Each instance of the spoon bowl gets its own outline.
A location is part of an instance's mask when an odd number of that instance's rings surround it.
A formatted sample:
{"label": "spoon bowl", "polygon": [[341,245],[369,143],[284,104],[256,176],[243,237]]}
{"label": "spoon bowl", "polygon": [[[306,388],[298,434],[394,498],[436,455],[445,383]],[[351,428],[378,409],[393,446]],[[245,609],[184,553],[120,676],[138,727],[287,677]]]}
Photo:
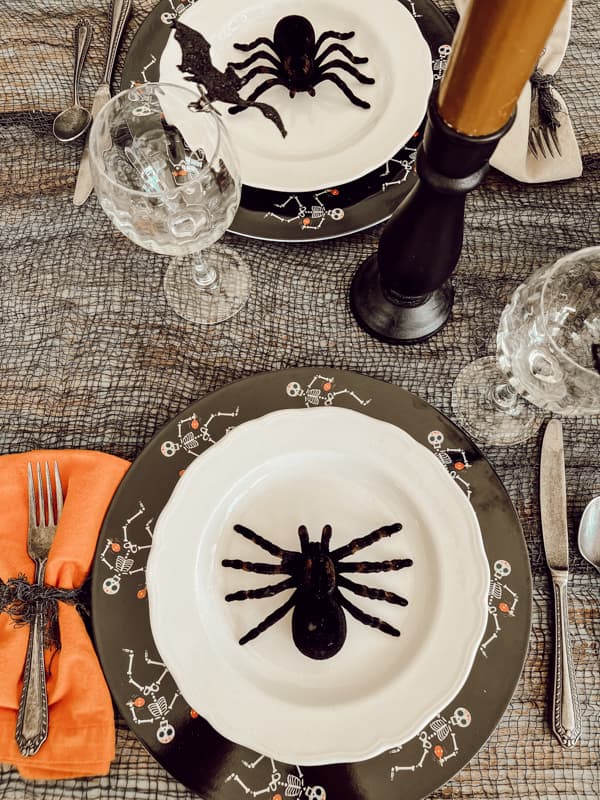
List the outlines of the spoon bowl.
{"label": "spoon bowl", "polygon": [[578,535],[578,546],[582,556],[600,572],[600,496],[591,500],[585,508],[580,521]]}
{"label": "spoon bowl", "polygon": [[66,143],[74,140],[86,132],[89,127],[92,120],[92,114],[80,105],[74,105],[59,113],[55,118],[53,124],[53,135],[60,141]]}

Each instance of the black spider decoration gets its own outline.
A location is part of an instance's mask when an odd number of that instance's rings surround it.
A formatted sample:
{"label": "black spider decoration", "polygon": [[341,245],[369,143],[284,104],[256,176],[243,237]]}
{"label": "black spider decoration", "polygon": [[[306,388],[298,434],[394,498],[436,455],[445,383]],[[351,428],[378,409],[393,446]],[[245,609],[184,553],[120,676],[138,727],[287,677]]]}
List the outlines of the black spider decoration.
{"label": "black spider decoration", "polygon": [[353,604],[340,591],[341,587],[362,596],[404,606],[409,602],[405,598],[392,592],[359,584],[346,578],[340,573],[370,573],[400,570],[413,564],[412,559],[398,559],[375,562],[368,561],[341,563],[343,559],[372,544],[401,530],[402,525],[398,523],[382,527],[362,537],[357,538],[333,551],[328,550],[333,528],[325,524],[320,541],[310,541],[306,527],[302,524],[298,530],[301,552],[285,550],[244,526],[236,523],[234,530],[281,560],[280,564],[247,562],[236,559],[226,559],[221,562],[223,566],[255,573],[289,575],[283,581],[256,589],[242,590],[226,595],[226,601],[232,601],[270,597],[288,589],[295,590],[287,601],[238,640],[243,645],[255,638],[281,619],[293,608],[292,633],[295,645],[305,656],[315,659],[328,659],[340,650],[346,640],[346,621],[344,609],[360,622],[394,636],[399,636],[401,632],[389,624],[364,612]]}
{"label": "black spider decoration", "polygon": [[[366,63],[368,58],[355,56],[347,47],[337,42],[331,43],[319,54],[320,46],[328,39],[348,40],[354,36],[354,32],[325,31],[316,40],[313,26],[304,16],[290,15],[279,20],[274,29],[273,40],[262,36],[247,44],[237,43],[233,47],[247,52],[260,45],[268,46],[273,52],[263,49],[257,50],[242,62],[230,62],[228,66],[239,71],[264,58],[270,65],[257,65],[241,76],[243,86],[256,76],[264,74],[273,76],[260,83],[246,99],[251,103],[274,85],[284,85],[292,99],[297,92],[307,91],[311,97],[315,95],[315,85],[328,80],[335,84],[353,104],[366,109],[370,108],[370,104],[356,96],[341,77],[332,70],[337,69],[345,71],[364,84],[374,84],[374,79],[363,74],[352,65]],[[348,61],[338,58],[328,61],[324,60],[335,51],[341,53]],[[231,114],[239,113],[243,108],[229,108]]]}

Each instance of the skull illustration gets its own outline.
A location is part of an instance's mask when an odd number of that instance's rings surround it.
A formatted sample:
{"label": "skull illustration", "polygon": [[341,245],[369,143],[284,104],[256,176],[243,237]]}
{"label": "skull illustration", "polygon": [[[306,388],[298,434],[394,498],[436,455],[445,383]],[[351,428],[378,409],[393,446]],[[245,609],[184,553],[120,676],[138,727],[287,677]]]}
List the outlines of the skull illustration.
{"label": "skull illustration", "polygon": [[470,712],[466,708],[462,707],[458,707],[455,711],[451,719],[451,721],[459,727],[464,728],[469,726],[472,718]]}
{"label": "skull illustration", "polygon": [[119,591],[120,585],[120,580],[119,576],[111,576],[105,579],[102,585],[103,590],[106,594],[110,595],[114,595]]}
{"label": "skull illustration", "polygon": [[162,720],[156,733],[157,740],[164,745],[168,744],[174,739],[175,735],[175,730],[173,726],[165,720]]}
{"label": "skull illustration", "polygon": [[505,578],[510,574],[511,570],[511,566],[509,562],[505,560],[497,560],[494,564],[494,573],[496,578]]}

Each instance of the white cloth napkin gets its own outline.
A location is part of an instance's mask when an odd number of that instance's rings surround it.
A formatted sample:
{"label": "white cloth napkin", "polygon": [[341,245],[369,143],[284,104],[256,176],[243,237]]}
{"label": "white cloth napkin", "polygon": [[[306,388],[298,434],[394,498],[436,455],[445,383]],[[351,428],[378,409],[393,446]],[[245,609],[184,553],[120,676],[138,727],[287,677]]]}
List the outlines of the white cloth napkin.
{"label": "white cloth napkin", "polygon": [[[515,121],[512,127],[499,143],[490,161],[492,166],[519,181],[529,183],[537,183],[569,179],[582,175],[582,160],[565,101],[553,86],[548,89],[557,102],[561,108],[555,114],[559,126],[556,131],[561,152],[550,157],[535,157],[528,148],[530,121],[537,117],[537,99],[532,110],[532,84],[528,80],[518,101]],[[569,41],[571,21],[572,0],[569,0],[565,5],[547,41],[536,69],[544,75],[555,75],[561,64]],[[455,0],[457,11],[461,14],[468,5],[469,0]]]}

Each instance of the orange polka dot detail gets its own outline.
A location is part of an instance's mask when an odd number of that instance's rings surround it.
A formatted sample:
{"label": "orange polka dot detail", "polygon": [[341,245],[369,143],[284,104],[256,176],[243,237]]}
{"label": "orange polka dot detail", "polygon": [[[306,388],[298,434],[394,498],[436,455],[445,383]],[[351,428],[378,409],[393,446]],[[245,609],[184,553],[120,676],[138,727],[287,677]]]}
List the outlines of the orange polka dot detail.
{"label": "orange polka dot detail", "polygon": [[121,548],[121,546],[119,543],[113,542],[111,545],[111,549],[112,551],[117,553],[120,552]]}
{"label": "orange polka dot detail", "polygon": [[434,749],[434,754],[436,758],[441,759],[444,753],[443,747],[441,745],[437,745]]}

